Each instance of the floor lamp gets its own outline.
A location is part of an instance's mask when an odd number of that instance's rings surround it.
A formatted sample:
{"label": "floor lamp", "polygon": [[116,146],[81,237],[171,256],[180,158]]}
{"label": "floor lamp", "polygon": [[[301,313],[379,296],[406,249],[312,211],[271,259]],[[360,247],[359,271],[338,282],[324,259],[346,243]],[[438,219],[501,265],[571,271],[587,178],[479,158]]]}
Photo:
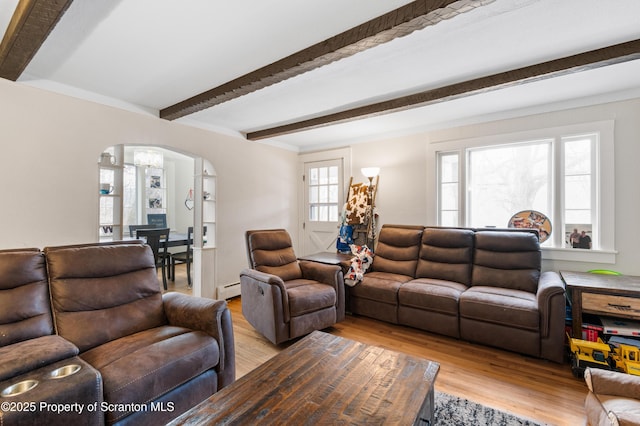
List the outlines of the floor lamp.
{"label": "floor lamp", "polygon": [[376,237],[375,233],[374,212],[374,204],[373,179],[379,175],[380,167],[367,167],[361,169],[362,174],[369,179],[368,198],[369,208],[367,212],[367,223],[366,244],[373,252]]}

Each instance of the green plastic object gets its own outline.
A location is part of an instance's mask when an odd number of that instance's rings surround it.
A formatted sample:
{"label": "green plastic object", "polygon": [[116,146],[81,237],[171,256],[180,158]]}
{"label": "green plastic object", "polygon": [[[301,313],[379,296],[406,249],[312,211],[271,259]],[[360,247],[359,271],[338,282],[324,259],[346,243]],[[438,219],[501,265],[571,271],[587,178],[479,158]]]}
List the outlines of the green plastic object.
{"label": "green plastic object", "polygon": [[622,274],[616,271],[601,269],[595,269],[593,270],[589,270],[588,273],[598,274],[611,275],[618,275],[616,276],[622,275]]}

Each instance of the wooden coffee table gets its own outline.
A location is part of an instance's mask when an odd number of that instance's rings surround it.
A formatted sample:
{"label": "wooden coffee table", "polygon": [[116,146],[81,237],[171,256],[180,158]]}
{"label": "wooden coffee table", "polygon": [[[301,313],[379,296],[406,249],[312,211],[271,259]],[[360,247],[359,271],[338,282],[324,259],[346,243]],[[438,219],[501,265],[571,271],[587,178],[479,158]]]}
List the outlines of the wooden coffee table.
{"label": "wooden coffee table", "polygon": [[231,385],[226,387],[173,421],[170,425],[223,424],[293,424],[297,425],[336,424],[404,424],[433,425],[434,384],[440,365],[435,362],[361,343],[322,332],[316,331],[281,352]]}

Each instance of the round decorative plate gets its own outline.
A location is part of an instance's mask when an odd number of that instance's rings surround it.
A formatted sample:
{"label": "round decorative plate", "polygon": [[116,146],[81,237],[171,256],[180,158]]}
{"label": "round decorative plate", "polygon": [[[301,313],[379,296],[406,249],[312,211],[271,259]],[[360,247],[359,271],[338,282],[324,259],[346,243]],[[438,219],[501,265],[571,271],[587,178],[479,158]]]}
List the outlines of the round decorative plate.
{"label": "round decorative plate", "polygon": [[534,210],[524,210],[513,215],[509,221],[508,226],[510,228],[517,228],[538,229],[540,241],[542,243],[548,239],[552,231],[552,226],[550,221],[546,215]]}

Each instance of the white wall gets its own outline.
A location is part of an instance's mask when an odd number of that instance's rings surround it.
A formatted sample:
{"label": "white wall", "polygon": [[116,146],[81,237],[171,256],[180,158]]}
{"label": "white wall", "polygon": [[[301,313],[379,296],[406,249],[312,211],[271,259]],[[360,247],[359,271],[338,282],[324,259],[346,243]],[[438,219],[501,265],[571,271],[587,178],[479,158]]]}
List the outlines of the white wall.
{"label": "white wall", "polygon": [[[115,144],[145,144],[163,146],[209,159],[217,171],[217,281],[222,284],[237,282],[239,271],[247,265],[244,238],[246,229],[281,227],[291,230],[293,240],[297,242],[298,203],[296,170],[298,159],[295,153],[254,142],[219,134],[39,90],[0,79],[0,137],[2,148],[0,159],[0,248],[35,247],[96,241],[98,195],[96,190],[98,180],[97,159],[104,148]],[[640,258],[638,251],[637,215],[640,210],[640,168],[637,163],[640,156],[640,99],[423,133],[407,137],[352,145],[352,174],[357,181],[365,181],[358,171],[363,166],[380,166],[381,170],[377,201],[380,223],[433,225],[435,192],[427,183],[427,173],[433,173],[434,165],[426,163],[428,144],[462,138],[470,138],[602,120],[615,120],[615,211],[617,260],[615,264],[545,261],[544,269],[581,271],[596,268],[614,269],[627,274],[640,275]]]}
{"label": "white wall", "polygon": [[[173,182],[167,184],[167,188],[174,188],[174,193],[169,201],[171,202],[170,213],[168,218],[171,229],[181,233],[187,233],[187,228],[194,225],[194,211],[187,208],[184,201],[187,197],[190,189],[194,190],[194,160],[190,158],[172,158],[167,161],[172,167]],[[184,246],[176,251],[184,250]]]}
{"label": "white wall", "polygon": [[637,225],[640,208],[640,191],[637,187],[640,180],[640,99],[618,102],[475,125],[428,132],[400,138],[354,145],[352,149],[353,174],[356,180],[364,180],[359,171],[362,166],[381,166],[377,205],[381,223],[435,225],[435,188],[427,183],[427,173],[434,173],[435,164],[428,163],[426,153],[429,144],[452,140],[504,134],[558,126],[607,120],[615,120],[615,247],[618,252],[615,264],[557,261],[545,261],[542,267],[546,270],[567,270],[584,271],[597,268],[612,269],[631,275],[640,275],[640,251],[637,246],[640,236]]}
{"label": "white wall", "polygon": [[143,144],[163,146],[206,158],[214,165],[217,175],[217,281],[223,284],[238,282],[240,270],[247,266],[244,233],[247,228],[280,227],[295,229],[297,222],[296,153],[159,119],[48,92],[0,79],[0,139],[2,148],[0,159],[0,248],[39,247],[97,241],[98,211],[98,157],[105,147],[117,144]]}

